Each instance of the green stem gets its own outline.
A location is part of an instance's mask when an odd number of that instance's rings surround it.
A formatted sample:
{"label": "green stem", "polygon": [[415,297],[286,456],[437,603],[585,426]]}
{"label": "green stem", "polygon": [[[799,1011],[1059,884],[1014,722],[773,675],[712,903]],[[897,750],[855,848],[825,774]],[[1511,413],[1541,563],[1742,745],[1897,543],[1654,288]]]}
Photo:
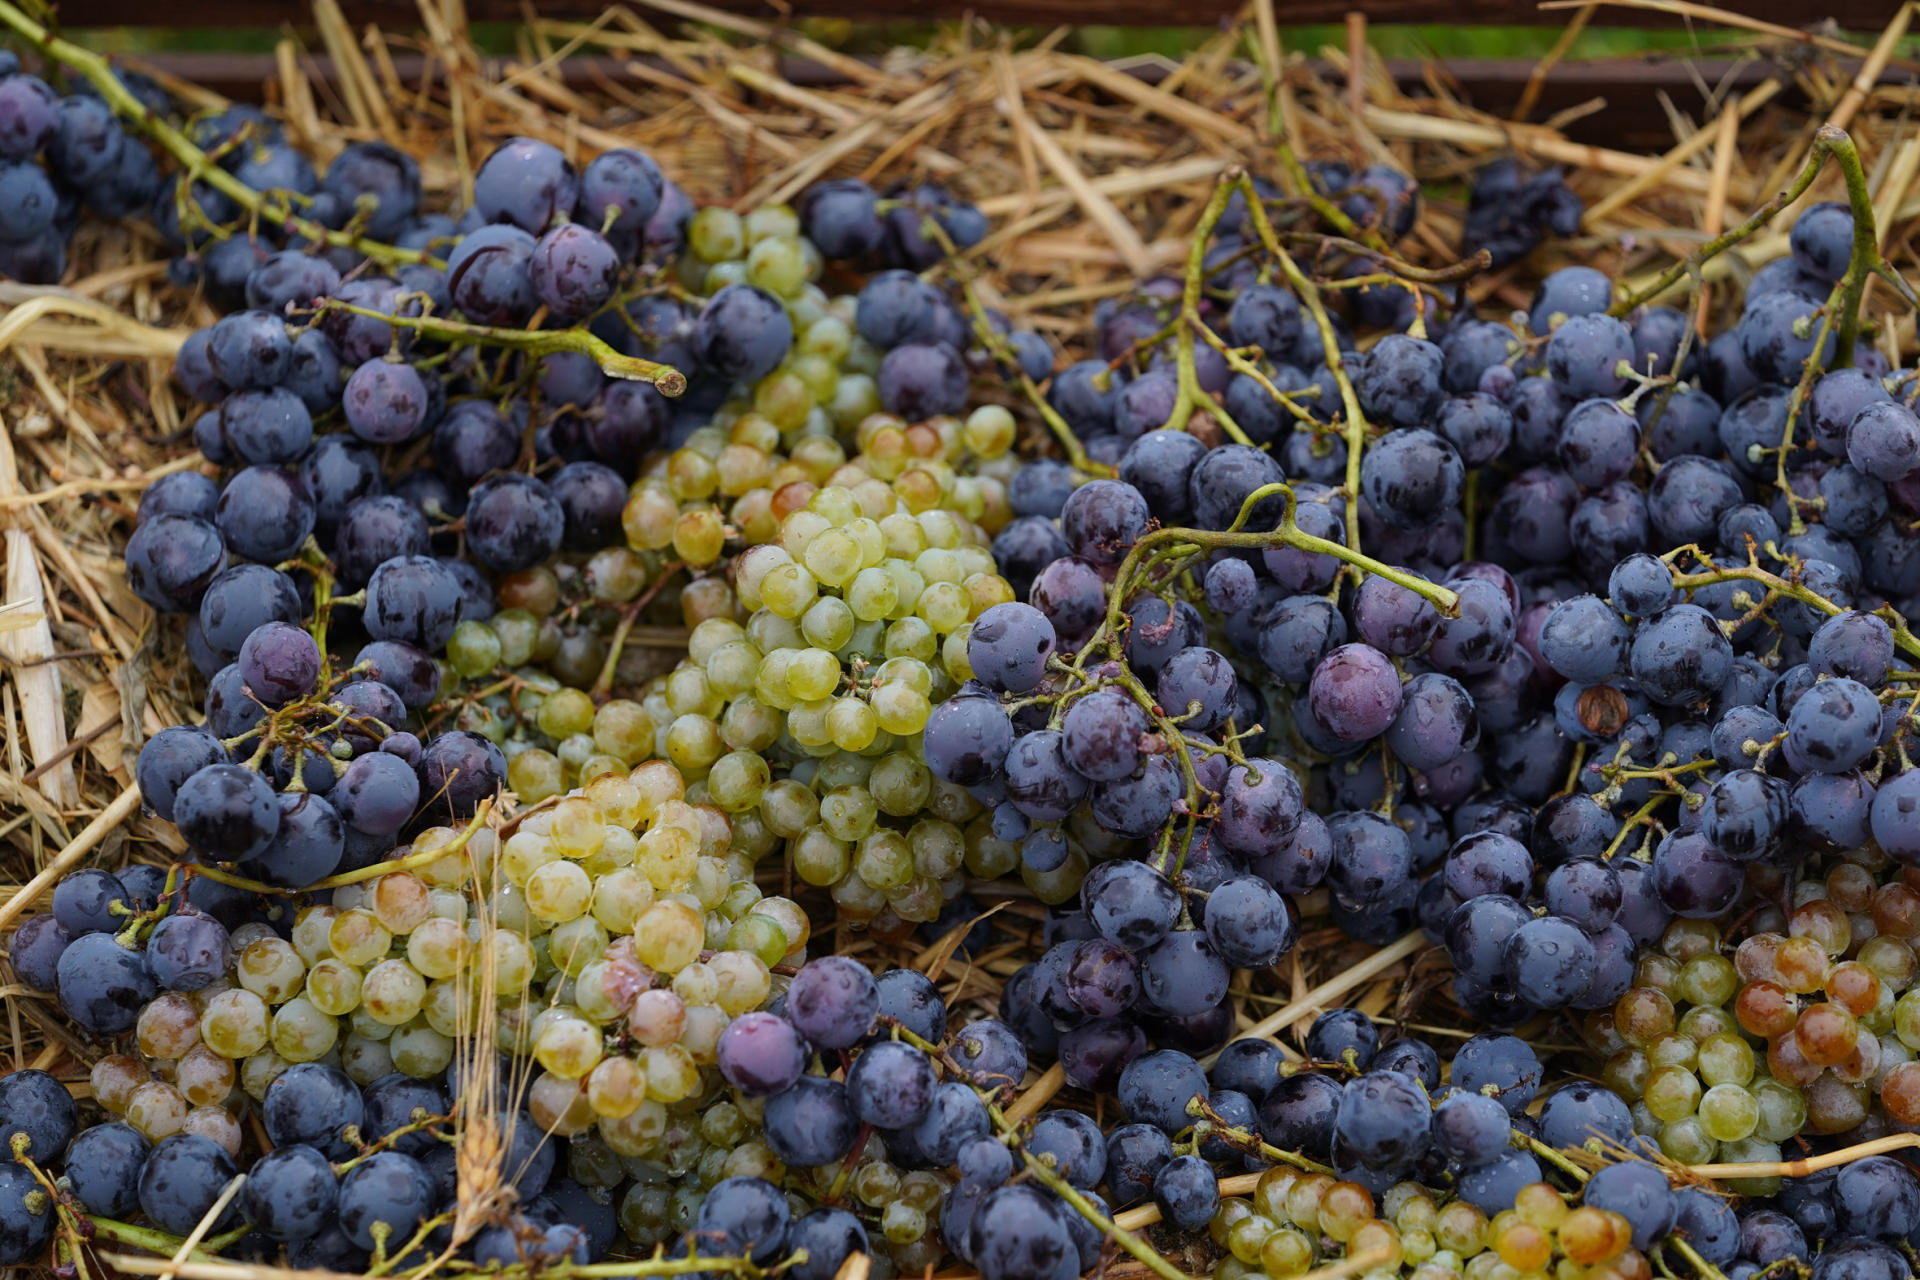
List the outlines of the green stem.
{"label": "green stem", "polygon": [[[177,1253],[185,1239],[155,1229],[101,1217],[89,1217],[88,1221],[96,1233],[120,1243],[132,1245],[157,1255],[172,1256]],[[217,1262],[216,1255],[245,1235],[252,1228],[242,1226],[221,1234],[205,1238],[200,1246],[186,1256],[191,1260],[201,1262]]]}
{"label": "green stem", "polygon": [[1113,1222],[1109,1216],[1099,1210],[1047,1163],[1024,1149],[1021,1154],[1029,1174],[1051,1190],[1104,1235],[1163,1280],[1190,1280],[1159,1252]]}
{"label": "green stem", "polygon": [[370,318],[448,342],[467,343],[506,348],[535,357],[564,353],[583,354],[594,360],[609,377],[650,382],[665,396],[678,396],[686,390],[686,378],[678,369],[639,357],[624,355],[584,328],[557,330],[525,330],[484,326],[437,317],[390,314],[325,298],[318,305],[318,311],[340,311]]}
{"label": "green stem", "polygon": [[1707,261],[1752,236],[1811,187],[1829,155],[1839,164],[1846,183],[1853,220],[1854,244],[1848,268],[1839,285],[1840,312],[1832,366],[1849,365],[1860,322],[1859,311],[1868,274],[1879,274],[1889,279],[1910,305],[1916,301],[1912,290],[1889,267],[1877,246],[1872,204],[1860,158],[1851,138],[1842,130],[1828,123],[1818,129],[1807,162],[1792,183],[1744,222],[1709,240],[1690,256],[1668,268],[1652,284],[1614,304],[1608,314],[1621,318],[1687,276],[1696,275]]}
{"label": "green stem", "polygon": [[[1189,246],[1181,304],[1182,321],[1198,325],[1200,296],[1206,273],[1206,254],[1209,241],[1236,186],[1224,179],[1214,189],[1195,228]],[[1198,383],[1191,341],[1184,338],[1176,342],[1177,399],[1164,429],[1184,431],[1202,396]],[[1250,443],[1236,425],[1233,430],[1239,444]],[[1257,200],[1248,183],[1249,200]],[[1209,397],[1209,409],[1214,408]]]}
{"label": "green stem", "polygon": [[1591,1177],[1590,1172],[1573,1161],[1559,1151],[1538,1139],[1515,1130],[1514,1137],[1524,1137],[1526,1146],[1534,1154],[1548,1161],[1580,1182],[1584,1183]]}
{"label": "green stem", "polygon": [[[1798,601],[1833,617],[1845,611],[1842,607],[1799,583],[1753,565],[1723,568],[1716,566],[1699,573],[1673,573],[1673,582],[1677,589],[1688,591],[1726,581],[1747,580],[1764,585],[1772,593]],[[1911,657],[1920,658],[1920,636],[1916,636],[1904,618],[1890,606],[1884,606],[1875,613],[1889,624],[1896,647]]]}
{"label": "green stem", "polygon": [[1356,556],[1360,547],[1359,491],[1361,458],[1368,426],[1351,379],[1347,374],[1337,338],[1318,290],[1283,248],[1244,171],[1235,171],[1226,179],[1244,191],[1256,234],[1280,265],[1289,284],[1307,306],[1321,336],[1326,364],[1340,389],[1344,416],[1344,434],[1348,451],[1346,469],[1348,545]]}
{"label": "green stem", "polygon": [[342,231],[333,230],[298,215],[235,178],[169,122],[154,115],[122,84],[105,57],[60,38],[7,0],[0,0],[0,24],[10,28],[52,61],[71,69],[89,82],[114,111],[147,134],[181,165],[188,177],[226,195],[254,217],[280,225],[313,242],[349,249],[389,265],[438,262],[422,250],[409,250]]}

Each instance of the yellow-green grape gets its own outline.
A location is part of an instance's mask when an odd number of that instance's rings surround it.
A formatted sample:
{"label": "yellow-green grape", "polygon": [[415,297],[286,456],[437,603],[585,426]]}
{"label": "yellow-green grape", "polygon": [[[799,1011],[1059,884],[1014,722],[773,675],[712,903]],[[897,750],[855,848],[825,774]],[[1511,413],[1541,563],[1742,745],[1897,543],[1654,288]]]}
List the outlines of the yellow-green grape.
{"label": "yellow-green grape", "polygon": [[604,1058],[589,1070],[585,1084],[587,1101],[596,1115],[604,1118],[623,1119],[634,1115],[646,1101],[645,1076],[638,1063],[630,1057],[616,1055]]}
{"label": "yellow-green grape", "polygon": [[932,776],[924,764],[903,753],[892,753],[875,762],[868,780],[868,792],[881,812],[894,817],[906,817],[920,812],[925,808],[931,792]]}
{"label": "yellow-green grape", "polygon": [[361,998],[362,978],[361,971],[334,957],[328,957],[315,964],[306,975],[304,995],[315,1008],[330,1016],[344,1016],[358,1006]]}
{"label": "yellow-green grape", "polygon": [[590,909],[594,917],[612,934],[631,934],[639,916],[653,904],[655,896],[654,886],[643,873],[634,867],[625,867],[601,876],[594,885]]}
{"label": "yellow-green grape", "polygon": [[568,687],[554,690],[542,702],[535,716],[535,723],[542,732],[557,740],[591,730],[596,710],[591,698],[582,690]]}
{"label": "yellow-green grape", "polygon": [[541,748],[528,748],[512,756],[508,763],[508,784],[523,803],[534,803],[563,793],[565,789],[564,771],[558,758]]}
{"label": "yellow-green grape", "polygon": [[645,1076],[647,1096],[658,1102],[671,1104],[692,1096],[699,1087],[699,1067],[689,1050],[682,1043],[658,1047],[647,1047],[640,1052],[640,1064]]}
{"label": "yellow-green grape", "polygon": [[634,928],[636,950],[642,962],[660,973],[675,973],[698,959],[704,940],[704,922],[698,913],[683,903],[664,899],[655,903],[642,913]]}
{"label": "yellow-green grape", "polygon": [[381,962],[368,971],[362,983],[360,1008],[370,1017],[384,1025],[395,1026],[405,1023],[417,1015],[426,996],[426,981],[420,973],[404,960],[390,959]]}
{"label": "yellow-green grape", "polygon": [[329,931],[329,943],[334,956],[354,967],[365,967],[385,956],[392,942],[392,935],[370,911],[357,907],[343,913],[334,920]]}
{"label": "yellow-green grape", "polygon": [[782,619],[798,619],[818,596],[818,582],[810,567],[790,561],[771,567],[759,581],[759,594],[765,609]]}
{"label": "yellow-green grape", "polygon": [[429,1079],[444,1072],[453,1059],[455,1044],[452,1039],[439,1033],[423,1021],[418,1020],[395,1031],[390,1038],[388,1048],[395,1070],[420,1079]]}
{"label": "yellow-green grape", "polygon": [[685,773],[702,776],[725,751],[726,747],[713,720],[702,715],[690,714],[676,717],[666,731],[666,752],[668,759]]}
{"label": "yellow-green grape", "polygon": [[641,704],[627,699],[615,699],[601,706],[595,713],[591,728],[591,736],[597,749],[630,765],[648,756],[653,748],[657,729]]}
{"label": "yellow-green grape", "polygon": [[149,1081],[133,1090],[124,1119],[151,1141],[157,1142],[182,1131],[189,1108],[185,1099],[172,1085],[162,1081]]}
{"label": "yellow-green grape", "polygon": [[190,1105],[215,1105],[223,1101],[231,1094],[238,1077],[235,1062],[211,1051],[203,1045],[197,1045],[175,1064],[174,1083]]}
{"label": "yellow-green grape", "polygon": [[851,851],[847,842],[837,839],[816,827],[805,832],[795,843],[792,853],[794,872],[806,883],[823,887],[836,885],[846,877],[850,866]]}
{"label": "yellow-green grape", "polygon": [[338,912],[330,905],[316,905],[299,910],[291,934],[291,941],[297,953],[310,966],[331,954],[328,936],[331,924]]}
{"label": "yellow-green grape", "polygon": [[716,760],[707,778],[709,792],[715,804],[727,813],[741,813],[758,806],[771,780],[771,771],[766,761],[758,754],[747,751],[734,751]]}
{"label": "yellow-green grape", "polygon": [[583,916],[557,926],[548,937],[549,953],[556,966],[563,972],[575,977],[590,963],[604,954],[611,939],[604,926],[590,916]]}
{"label": "yellow-green grape", "polygon": [[557,1014],[536,1022],[533,1046],[534,1058],[549,1072],[564,1079],[577,1080],[593,1070],[602,1057],[602,1038],[599,1030],[583,1018],[565,1014]]}
{"label": "yellow-green grape", "polygon": [[864,788],[844,786],[833,788],[821,797],[820,818],[823,828],[834,838],[851,841],[858,840],[873,832],[879,812],[873,798]]}
{"label": "yellow-green grape", "polygon": [[770,829],[778,836],[789,839],[799,836],[816,823],[818,816],[818,800],[810,788],[795,779],[786,778],[773,781],[761,795],[760,813]]}
{"label": "yellow-green grape", "polygon": [[688,247],[700,261],[711,264],[737,258],[746,250],[746,229],[739,215],[723,206],[711,205],[699,209],[687,225]]}
{"label": "yellow-green grape", "polygon": [[871,696],[871,705],[881,728],[892,734],[905,736],[919,733],[924,727],[931,713],[932,705],[925,693],[901,683],[889,682],[876,687]]}
{"label": "yellow-green grape", "polygon": [[521,667],[531,661],[540,638],[541,622],[534,614],[523,608],[502,609],[483,624],[493,635],[499,646],[499,656],[495,666]]}
{"label": "yellow-green grape", "polygon": [[339,1036],[339,1023],[337,1018],[324,1012],[305,996],[292,998],[277,1009],[272,1020],[271,1042],[276,1053],[294,1063],[315,1061],[326,1055],[335,1045]]}
{"label": "yellow-green grape", "polygon": [[291,944],[277,937],[256,940],[243,948],[235,959],[235,976],[240,985],[272,1006],[283,1003],[299,992],[304,984],[306,966]]}
{"label": "yellow-green grape", "polygon": [[242,1059],[260,1051],[270,1040],[269,1006],[256,993],[242,989],[230,989],[219,992],[206,1002],[201,1014],[200,1031],[203,1043],[214,1052],[231,1059]]}
{"label": "yellow-green grape", "polygon": [[396,872],[382,876],[372,882],[365,904],[382,926],[395,936],[404,936],[431,917],[434,912],[431,891],[419,876],[406,872]]}
{"label": "yellow-green grape", "polygon": [[[340,1061],[342,1069],[357,1083],[364,1086],[395,1071],[387,1043],[359,1036],[350,1032],[340,1040]],[[243,1075],[243,1087],[250,1096],[257,1097],[261,1096],[245,1085]]]}
{"label": "yellow-green grape", "polygon": [[495,985],[502,998],[510,999],[514,994],[525,990],[532,981],[534,963],[531,948],[526,939],[507,928],[495,928],[490,937],[495,973]]}
{"label": "yellow-green grape", "polygon": [[470,945],[467,931],[462,923],[449,918],[436,916],[428,919],[409,934],[407,944],[407,961],[427,979],[441,979],[453,977],[467,961]]}
{"label": "yellow-green grape", "polygon": [[465,679],[475,679],[497,668],[502,660],[504,648],[499,634],[484,622],[468,619],[457,624],[446,646],[446,654],[451,666]]}
{"label": "yellow-green grape", "polygon": [[199,1044],[199,1012],[189,998],[176,993],[164,993],[142,1008],[136,1022],[136,1039],[142,1054],[152,1059],[177,1060]]}
{"label": "yellow-green grape", "polygon": [[1753,1094],[1745,1088],[1735,1084],[1719,1084],[1709,1089],[1702,1095],[1698,1109],[1699,1119],[1708,1137],[1720,1142],[1739,1141],[1752,1135],[1759,1122],[1759,1105]]}

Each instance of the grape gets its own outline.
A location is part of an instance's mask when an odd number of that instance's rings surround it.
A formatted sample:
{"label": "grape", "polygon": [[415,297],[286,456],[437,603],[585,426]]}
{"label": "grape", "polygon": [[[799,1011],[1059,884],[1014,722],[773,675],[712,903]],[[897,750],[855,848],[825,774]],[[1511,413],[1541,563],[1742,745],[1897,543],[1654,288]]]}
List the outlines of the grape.
{"label": "grape", "polygon": [[611,298],[620,268],[620,255],[599,232],[570,222],[556,227],[540,237],[533,250],[530,263],[530,276],[535,298],[560,320],[579,320],[597,312]]}
{"label": "grape", "polygon": [[174,799],[174,820],[190,844],[226,860],[238,861],[255,856],[267,846],[277,830],[279,815],[272,790],[257,773],[237,765],[220,763],[203,767],[180,784]]}
{"label": "grape", "polygon": [[413,1158],[395,1151],[382,1151],[367,1157],[341,1179],[338,1196],[338,1222],[351,1240],[361,1248],[373,1249],[375,1224],[385,1224],[388,1240],[405,1244],[433,1210],[432,1187],[422,1166]]}
{"label": "grape", "polygon": [[843,957],[827,956],[808,962],[788,987],[786,1013],[805,1038],[821,1048],[847,1048],[859,1042],[868,1032],[880,1005],[880,989],[863,965]]}
{"label": "grape", "polygon": [[1442,1100],[1434,1110],[1431,1128],[1431,1142],[1441,1154],[1469,1169],[1479,1168],[1493,1163],[1509,1150],[1512,1124],[1508,1111],[1495,1099],[1475,1092],[1456,1092]]}
{"label": "grape", "polygon": [[[312,531],[317,517],[314,504],[299,476],[275,466],[250,466],[234,474],[228,481],[217,504],[215,520],[219,536],[231,551],[256,561],[274,564],[295,554]],[[166,521],[155,521],[135,533],[158,529]],[[169,528],[169,536],[193,537],[183,531]],[[223,565],[212,564],[206,576],[210,578]],[[177,556],[191,542],[175,550]]]}
{"label": "grape", "polygon": [[1068,711],[1062,723],[1062,753],[1068,765],[1084,777],[1096,781],[1111,781],[1130,775],[1141,765],[1143,736],[1147,733],[1147,720],[1130,696],[1116,689],[1098,689],[1076,701]]}
{"label": "grape", "polygon": [[790,1088],[767,1099],[765,1117],[766,1140],[777,1156],[791,1164],[806,1167],[823,1167],[844,1159],[853,1146],[862,1124],[854,1113],[842,1083],[816,1076],[801,1076]]}
{"label": "grape", "polygon": [[128,542],[125,555],[129,587],[144,601],[158,610],[182,612],[195,607],[210,583],[226,565],[226,550],[220,530],[208,520],[194,516],[162,514],[139,525]]}
{"label": "grape", "polygon": [[459,587],[451,572],[438,561],[426,556],[397,556],[378,565],[366,584],[362,620],[369,634],[377,639],[402,641],[429,652],[444,647],[460,620],[463,602]]}
{"label": "grape", "polygon": [[1043,1280],[1060,1275],[1063,1262],[1077,1258],[1070,1234],[1053,1204],[1035,1189],[1025,1186],[1008,1186],[989,1192],[975,1213],[968,1247],[970,1255],[986,1280]]}
{"label": "grape", "polygon": [[342,404],[348,425],[355,436],[374,444],[402,443],[418,435],[426,423],[429,401],[426,381],[414,366],[379,357],[362,363],[346,381]]}
{"label": "grape", "polygon": [[857,1058],[847,1077],[848,1098],[861,1121],[884,1128],[903,1128],[920,1123],[931,1109],[937,1077],[929,1060],[917,1049],[897,1041],[881,1041],[869,1047]]}
{"label": "grape", "polygon": [[588,226],[602,232],[637,236],[661,207],[664,179],[657,164],[646,153],[626,148],[617,148],[601,152],[582,170],[575,216]]}
{"label": "grape", "polygon": [[[984,783],[1000,771],[1014,742],[1013,729],[1007,715],[981,685],[971,685],[933,710],[926,723],[923,740],[928,767],[942,780],[966,787]],[[1069,713],[1064,749],[1071,759],[1073,738],[1072,717]]]}
{"label": "grape", "polygon": [[237,665],[248,689],[269,707],[283,706],[313,692],[320,676],[322,659],[317,642],[302,628],[287,622],[269,620],[252,630],[239,647]]}
{"label": "grape", "polygon": [[1316,665],[1310,680],[1308,694],[1310,711],[1323,728],[1344,741],[1362,741],[1383,734],[1393,723],[1401,701],[1400,678],[1389,657],[1365,644],[1347,644],[1334,649]]}
{"label": "grape", "polygon": [[1129,485],[1116,481],[1096,480],[1077,488],[1068,498],[1061,511],[1061,526],[1072,554],[1096,564],[1113,565],[1120,563],[1135,542],[1147,529],[1149,516],[1145,499]]}
{"label": "grape", "polygon": [[784,1092],[798,1081],[806,1065],[805,1046],[794,1026],[783,1018],[768,1013],[746,1013],[732,1021],[720,1035],[717,1051],[720,1070],[730,1083],[750,1096],[762,1096]]}
{"label": "grape", "polygon": [[466,515],[469,546],[482,563],[498,572],[508,573],[531,568],[559,550],[565,530],[565,514],[544,483],[531,477],[508,473],[488,478],[473,490]]}
{"label": "grape", "polygon": [[249,1172],[242,1199],[246,1220],[271,1239],[289,1241],[310,1239],[334,1220],[339,1188],[332,1167],[323,1153],[308,1144],[282,1145],[259,1160]]}
{"label": "grape", "polygon": [[733,284],[718,291],[704,306],[696,323],[693,339],[695,352],[703,366],[732,381],[753,382],[769,373],[787,354],[793,342],[793,327],[785,311],[771,294],[751,285]]}
{"label": "grape", "polygon": [[1015,601],[991,606],[975,620],[968,636],[968,659],[975,676],[996,692],[1024,693],[1038,686],[1057,642],[1053,627],[1037,609]]}
{"label": "grape", "polygon": [[1595,397],[1610,400],[1626,391],[1626,380],[1619,375],[1616,367],[1624,360],[1631,368],[1636,357],[1632,334],[1623,323],[1599,311],[1585,314],[1571,315],[1553,331],[1546,348],[1546,365],[1551,376],[1570,396],[1584,401]]}
{"label": "grape", "polygon": [[447,276],[449,293],[455,306],[476,323],[507,326],[523,322],[537,308],[530,269],[536,242],[532,235],[516,226],[483,226],[462,236],[448,257]]}
{"label": "grape", "polygon": [[1266,882],[1251,876],[1231,880],[1215,889],[1209,897],[1205,920],[1206,930],[1221,958],[1236,967],[1257,968],[1272,965],[1291,949],[1298,931],[1286,901]]}

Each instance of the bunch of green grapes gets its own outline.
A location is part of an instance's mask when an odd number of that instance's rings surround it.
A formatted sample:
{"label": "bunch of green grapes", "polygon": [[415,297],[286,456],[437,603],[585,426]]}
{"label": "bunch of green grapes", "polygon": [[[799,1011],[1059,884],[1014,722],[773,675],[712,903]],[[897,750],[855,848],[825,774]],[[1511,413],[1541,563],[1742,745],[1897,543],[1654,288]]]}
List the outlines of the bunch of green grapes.
{"label": "bunch of green grapes", "polygon": [[1209,1224],[1210,1236],[1224,1255],[1212,1271],[1216,1280],[1279,1280],[1347,1259],[1370,1257],[1378,1260],[1358,1274],[1383,1280],[1405,1276],[1415,1280],[1504,1280],[1509,1277],[1551,1275],[1566,1280],[1646,1280],[1653,1274],[1645,1255],[1632,1247],[1633,1227],[1618,1213],[1590,1206],[1574,1206],[1548,1183],[1532,1183],[1517,1190],[1512,1208],[1489,1215],[1466,1199],[1436,1200],[1436,1194],[1411,1181],[1393,1185],[1379,1198],[1360,1184],[1276,1166],[1261,1175],[1251,1197],[1223,1199]]}
{"label": "bunch of green grapes", "polygon": [[1804,1134],[1848,1132],[1881,1112],[1902,1125],[1920,1120],[1920,958],[1920,877],[1910,869],[1874,870],[1853,859],[1780,888],[1791,909],[1764,907],[1746,924],[1751,931],[1734,947],[1711,922],[1678,921],[1637,965],[1634,984],[1613,1009],[1589,1017],[1587,1039],[1608,1056],[1604,1080],[1633,1106],[1637,1129],[1656,1137],[1666,1154],[1687,1162],[1777,1159],[1782,1145]]}

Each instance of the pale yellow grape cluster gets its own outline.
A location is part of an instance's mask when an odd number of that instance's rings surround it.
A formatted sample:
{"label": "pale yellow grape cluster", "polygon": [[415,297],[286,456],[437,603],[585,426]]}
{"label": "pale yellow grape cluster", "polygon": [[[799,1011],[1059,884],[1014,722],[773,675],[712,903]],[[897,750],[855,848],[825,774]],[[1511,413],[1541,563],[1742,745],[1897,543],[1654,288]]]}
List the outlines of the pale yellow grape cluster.
{"label": "pale yellow grape cluster", "polygon": [[[599,1121],[609,1145],[627,1153],[650,1142],[666,1124],[663,1106],[694,1095],[729,1019],[764,1004],[772,992],[772,964],[803,961],[811,926],[791,900],[765,897],[739,869],[753,861],[733,848],[735,823],[711,804],[691,803],[680,771],[664,761],[648,761],[625,773],[601,774],[580,791],[528,813],[503,839],[492,829],[431,828],[392,855],[409,866],[333,890],[331,902],[300,909],[288,941],[263,924],[244,925],[233,934],[234,961],[228,974],[191,995],[166,992],[142,1011],[135,1036],[143,1059],[109,1060],[95,1088],[105,1104],[155,1140],[194,1126],[222,1127],[196,1110],[263,1096],[272,1080],[295,1063],[326,1061],[364,1085],[395,1071],[426,1079],[447,1069],[461,1040],[490,1019],[500,1049],[532,1057],[543,1071],[532,1083],[527,1104],[544,1126],[572,1135]],[[480,959],[491,970],[493,1007],[481,1008]]]}
{"label": "pale yellow grape cluster", "polygon": [[503,1050],[530,1055],[541,1070],[528,1089],[527,1104],[537,1123],[566,1137],[596,1130],[613,1151],[632,1156],[650,1148],[667,1127],[667,1106],[695,1096],[729,1019],[763,1005],[773,992],[773,964],[803,962],[811,928],[802,909],[786,898],[764,897],[749,877],[735,875],[732,822],[712,804],[693,803],[678,769],[653,760],[624,775],[604,774],[548,809],[532,814],[503,842],[491,894],[498,1044]]}
{"label": "pale yellow grape cluster", "polygon": [[780,521],[769,540],[749,547],[734,564],[734,583],[748,620],[709,617],[693,629],[687,659],[647,688],[640,707],[660,727],[659,752],[691,779],[691,793],[789,843],[796,872],[806,883],[830,887],[845,916],[869,921],[889,909],[903,921],[932,920],[969,870],[984,877],[1003,873],[1018,862],[1013,847],[993,838],[977,804],[961,790],[935,780],[920,759],[919,737],[933,706],[971,675],[965,644],[972,621],[984,610],[1014,597],[994,565],[981,527],[943,507],[912,512],[889,484],[869,477],[850,486],[822,486]]}

